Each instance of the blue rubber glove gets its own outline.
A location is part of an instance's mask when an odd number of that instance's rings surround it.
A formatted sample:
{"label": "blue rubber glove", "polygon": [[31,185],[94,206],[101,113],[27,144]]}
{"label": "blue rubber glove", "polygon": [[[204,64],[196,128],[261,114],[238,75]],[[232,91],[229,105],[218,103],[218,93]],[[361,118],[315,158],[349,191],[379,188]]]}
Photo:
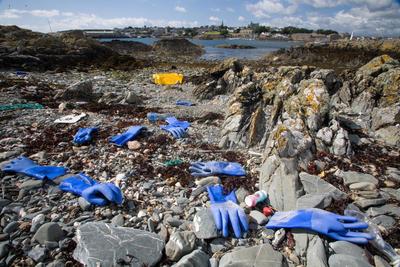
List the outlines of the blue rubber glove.
{"label": "blue rubber glove", "polygon": [[191,170],[191,175],[194,176],[206,176],[217,175],[238,176],[245,176],[246,174],[245,170],[243,168],[239,163],[231,162],[223,162],[211,161],[209,162],[193,162],[189,168],[190,172]]}
{"label": "blue rubber glove", "polygon": [[127,131],[123,133],[112,137],[110,141],[112,143],[113,143],[118,146],[124,146],[127,142],[132,140],[136,138],[143,129],[145,129],[145,127],[141,126],[131,126]]}
{"label": "blue rubber glove", "polygon": [[38,165],[30,159],[23,156],[21,156],[11,161],[2,167],[2,171],[6,172],[15,173],[20,173],[35,178],[39,180],[48,179],[52,180],[56,178],[65,174],[69,170],[65,167],[51,166],[42,166]]}
{"label": "blue rubber glove", "polygon": [[79,128],[78,132],[75,135],[73,141],[77,144],[84,144],[90,142],[92,139],[92,135],[97,132],[98,132],[98,128]]}
{"label": "blue rubber glove", "polygon": [[118,204],[116,205],[121,205],[123,201],[123,197],[120,188],[111,183],[105,183],[103,184],[97,184],[87,188],[87,189],[83,190],[82,195],[82,197],[86,199],[89,203],[94,204],[92,205],[104,206],[110,203],[111,202]]}
{"label": "blue rubber glove", "polygon": [[77,195],[81,196],[83,191],[88,188],[96,184],[97,184],[97,182],[88,176],[83,173],[80,173],[76,175],[65,179],[60,183],[59,188],[63,191],[70,192],[76,195]]}
{"label": "blue rubber glove", "polygon": [[223,189],[222,185],[208,186],[207,189],[211,203],[211,209],[217,229],[221,231],[224,237],[228,237],[229,233],[229,225],[231,226],[234,232],[236,238],[241,238],[244,232],[247,232],[249,228],[246,213],[245,215],[244,211],[237,203],[235,192],[233,191],[227,195],[223,195]]}
{"label": "blue rubber glove", "polygon": [[185,137],[187,133],[186,129],[183,128],[178,126],[166,125],[162,125],[164,126],[160,126],[161,129],[168,132],[169,133],[175,138],[178,139]]}
{"label": "blue rubber glove", "polygon": [[273,229],[288,228],[297,228],[310,230],[327,236],[333,239],[338,240],[346,241],[358,244],[367,244],[369,239],[370,240],[374,238],[368,233],[358,232],[352,230],[362,230],[368,228],[368,224],[364,222],[360,222],[357,218],[349,216],[344,216],[314,208],[306,209],[283,212],[276,212],[271,218],[265,228]]}
{"label": "blue rubber glove", "polygon": [[176,101],[176,105],[181,106],[191,106],[193,105],[190,101],[178,100]]}
{"label": "blue rubber glove", "polygon": [[168,117],[164,120],[169,124],[167,125],[178,127],[184,128],[185,130],[189,128],[190,127],[190,123],[186,121],[179,121],[177,118],[173,117]]}

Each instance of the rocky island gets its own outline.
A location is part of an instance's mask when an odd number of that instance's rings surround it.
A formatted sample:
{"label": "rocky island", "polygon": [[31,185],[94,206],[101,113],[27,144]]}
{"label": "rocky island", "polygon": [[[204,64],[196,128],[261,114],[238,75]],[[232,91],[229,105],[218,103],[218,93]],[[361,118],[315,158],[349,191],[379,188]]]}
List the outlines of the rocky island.
{"label": "rocky island", "polygon": [[[112,42],[105,45],[74,31],[55,35],[41,34],[11,26],[0,26],[0,168],[0,210],[0,266],[239,266],[387,266],[395,259],[374,243],[359,245],[302,229],[266,229],[273,213],[314,208],[338,214],[356,214],[373,228],[398,254],[400,247],[400,67],[398,46],[366,43],[342,45],[334,43],[324,47],[308,46],[282,51],[256,61],[241,61],[232,58],[221,62],[196,61],[203,49],[184,40],[163,41],[153,46]],[[244,211],[250,229],[240,238],[224,237],[215,224],[206,185],[211,185],[219,181],[227,191],[235,190],[239,209]],[[102,185],[113,185],[121,191],[124,200],[116,204],[94,205],[85,194],[66,193],[60,185],[81,173]],[[192,175],[191,163],[212,161],[235,162],[244,167],[245,175],[200,178]],[[35,179],[30,172],[21,169],[11,172],[5,168],[24,155],[37,165],[57,167],[69,171],[52,179]],[[164,120],[150,119],[148,113],[173,116],[190,124],[185,137],[177,139],[162,128]],[[164,86],[153,83],[152,74],[176,72],[185,75],[183,84]],[[122,147],[110,142],[110,138],[124,132],[132,126],[143,126],[142,131]],[[73,142],[79,128],[96,127],[92,140],[82,145]],[[259,190],[266,192],[267,200],[252,208],[245,205],[245,198]],[[175,105],[179,100],[189,104]]]}

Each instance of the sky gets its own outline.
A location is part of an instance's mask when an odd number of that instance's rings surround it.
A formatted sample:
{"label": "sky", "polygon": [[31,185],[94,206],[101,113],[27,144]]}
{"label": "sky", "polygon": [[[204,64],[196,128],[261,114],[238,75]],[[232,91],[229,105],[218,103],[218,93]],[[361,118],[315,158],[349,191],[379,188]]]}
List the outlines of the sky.
{"label": "sky", "polygon": [[251,22],[274,27],[294,26],[315,29],[331,29],[341,32],[353,33],[357,35],[392,36],[400,36],[400,0],[244,0],[146,0],[5,0],[0,0],[0,25],[15,25],[36,31],[45,32],[73,29],[118,28],[129,26],[158,26],[191,27],[205,25],[219,25],[223,21],[225,25],[234,26],[245,26]]}

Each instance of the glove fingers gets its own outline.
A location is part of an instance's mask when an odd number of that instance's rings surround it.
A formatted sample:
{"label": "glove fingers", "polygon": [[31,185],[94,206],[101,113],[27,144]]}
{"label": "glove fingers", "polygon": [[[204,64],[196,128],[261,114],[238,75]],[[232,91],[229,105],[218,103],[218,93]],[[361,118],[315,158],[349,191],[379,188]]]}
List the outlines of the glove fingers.
{"label": "glove fingers", "polygon": [[359,220],[355,217],[349,216],[336,215],[336,217],[337,219],[347,223],[351,223],[356,222]]}
{"label": "glove fingers", "polygon": [[201,162],[195,162],[190,165],[192,166],[200,169],[205,167],[205,164]]}
{"label": "glove fingers", "polygon": [[374,238],[371,234],[364,232],[357,232],[350,231],[346,232],[346,234],[342,234],[342,236],[349,237],[355,237],[364,238],[370,240],[374,239]]}
{"label": "glove fingers", "polygon": [[356,222],[352,223],[343,223],[343,226],[347,229],[366,229],[370,226],[367,223],[363,222]]}
{"label": "glove fingers", "polygon": [[247,217],[243,210],[244,209],[239,209],[238,211],[238,215],[242,229],[243,229],[245,233],[246,232],[250,229],[249,228]]}
{"label": "glove fingers", "polygon": [[333,239],[340,241],[345,241],[357,244],[367,244],[368,242],[368,240],[364,238],[360,237],[348,237],[342,236],[337,233],[332,232],[327,235]]}
{"label": "glove fingers", "polygon": [[90,204],[98,206],[105,206],[109,203],[108,202],[106,199],[99,197],[92,197],[89,199],[84,198],[90,203]]}
{"label": "glove fingers", "polygon": [[211,207],[211,209],[214,219],[215,225],[216,223],[216,228],[221,231],[222,229],[222,221],[221,214],[218,208],[215,208]]}
{"label": "glove fingers", "polygon": [[241,229],[240,225],[238,216],[239,217],[238,213],[236,209],[228,209],[229,219],[234,232],[236,238],[241,238],[242,235],[241,230]]}
{"label": "glove fingers", "polygon": [[225,209],[220,209],[222,220],[222,233],[224,237],[228,237],[229,235],[229,215],[227,210]]}

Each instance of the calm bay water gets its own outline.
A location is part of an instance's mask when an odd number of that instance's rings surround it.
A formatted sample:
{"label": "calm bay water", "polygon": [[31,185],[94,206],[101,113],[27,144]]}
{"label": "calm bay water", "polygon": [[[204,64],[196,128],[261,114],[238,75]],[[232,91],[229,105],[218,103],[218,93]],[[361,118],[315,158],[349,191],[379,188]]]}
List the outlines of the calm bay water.
{"label": "calm bay water", "polygon": [[[300,46],[303,44],[300,42],[282,41],[266,41],[247,39],[231,39],[211,40],[207,40],[189,39],[192,43],[202,46],[205,50],[205,54],[200,58],[208,60],[220,60],[225,58],[234,57],[242,59],[259,59],[267,54],[280,49],[281,48],[287,48],[295,46]],[[234,49],[218,48],[215,46],[226,44],[247,45],[252,46],[257,48],[254,49]],[[129,41],[134,41],[141,42],[146,44],[151,45],[159,39],[153,38],[125,38],[121,39],[116,40]],[[101,39],[100,41],[106,42],[114,39]]]}

